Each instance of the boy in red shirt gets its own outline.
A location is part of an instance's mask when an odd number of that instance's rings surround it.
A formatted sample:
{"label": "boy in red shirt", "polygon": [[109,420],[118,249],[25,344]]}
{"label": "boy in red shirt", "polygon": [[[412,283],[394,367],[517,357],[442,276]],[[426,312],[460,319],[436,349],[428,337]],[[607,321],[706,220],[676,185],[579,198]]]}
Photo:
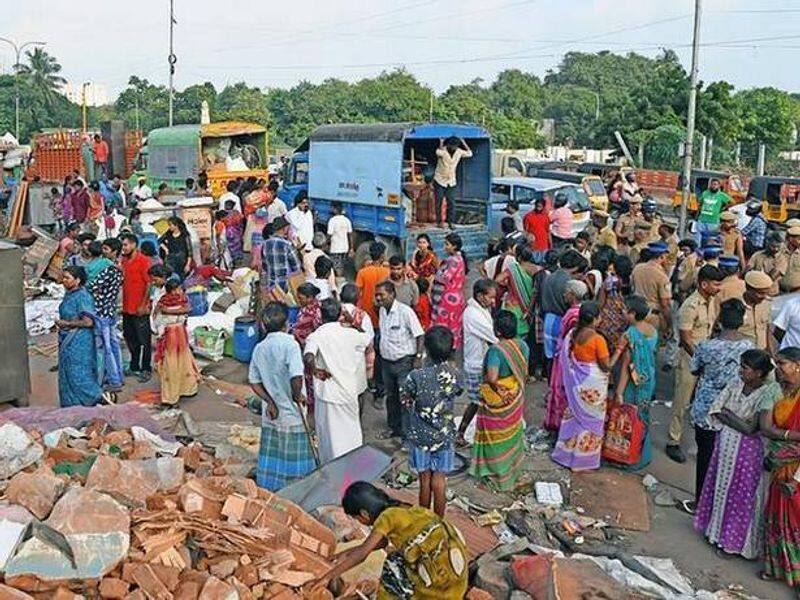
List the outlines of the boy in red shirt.
{"label": "boy in red shirt", "polygon": [[545,200],[542,198],[535,201],[534,209],[527,213],[523,220],[523,227],[526,233],[534,237],[530,247],[535,251],[537,257],[543,257],[546,252],[551,248],[550,227],[550,220],[549,216],[545,210],[546,205]]}
{"label": "boy in red shirt", "polygon": [[431,299],[429,294],[430,286],[430,281],[425,278],[418,278],[416,282],[419,292],[419,296],[417,304],[413,307],[422,327],[426,331],[431,327],[432,311]]}

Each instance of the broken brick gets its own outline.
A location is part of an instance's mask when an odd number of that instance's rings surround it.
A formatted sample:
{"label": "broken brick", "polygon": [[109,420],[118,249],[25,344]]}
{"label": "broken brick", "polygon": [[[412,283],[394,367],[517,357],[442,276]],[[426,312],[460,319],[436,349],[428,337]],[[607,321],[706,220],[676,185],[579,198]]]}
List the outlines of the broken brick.
{"label": "broken brick", "polygon": [[507,576],[507,563],[491,562],[481,565],[478,569],[475,582],[476,586],[489,593],[493,598],[501,600],[507,600],[510,594],[511,588],[509,580]]}
{"label": "broken brick", "polygon": [[146,564],[139,564],[133,571],[132,576],[134,580],[146,597],[159,600],[167,600],[173,598],[169,590],[161,580],[157,576],[152,565]]}
{"label": "broken brick", "polygon": [[493,600],[493,596],[488,592],[482,589],[473,587],[468,592],[465,597],[465,600]]}
{"label": "broken brick", "polygon": [[104,599],[115,600],[123,600],[129,591],[130,584],[127,582],[117,578],[103,578],[100,582],[99,589],[100,597]]}
{"label": "broken brick", "polygon": [[230,558],[222,557],[222,560],[217,560],[211,563],[209,570],[212,575],[224,580],[231,576],[236,570],[239,564],[237,558]]}
{"label": "broken brick", "polygon": [[33,600],[33,597],[26,593],[22,591],[8,586],[0,583],[0,600]]}
{"label": "broken brick", "polygon": [[199,600],[238,600],[238,593],[234,587],[212,576],[207,580],[200,593]]}

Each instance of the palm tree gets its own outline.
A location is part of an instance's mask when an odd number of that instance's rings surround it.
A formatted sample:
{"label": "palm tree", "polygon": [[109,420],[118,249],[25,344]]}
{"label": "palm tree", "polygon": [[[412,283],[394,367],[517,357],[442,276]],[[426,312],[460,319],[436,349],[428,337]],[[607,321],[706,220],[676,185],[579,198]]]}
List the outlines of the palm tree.
{"label": "palm tree", "polygon": [[59,74],[62,68],[57,59],[39,47],[25,52],[29,64],[17,64],[18,73],[25,78],[28,85],[41,94],[47,106],[52,107],[55,96],[67,81]]}

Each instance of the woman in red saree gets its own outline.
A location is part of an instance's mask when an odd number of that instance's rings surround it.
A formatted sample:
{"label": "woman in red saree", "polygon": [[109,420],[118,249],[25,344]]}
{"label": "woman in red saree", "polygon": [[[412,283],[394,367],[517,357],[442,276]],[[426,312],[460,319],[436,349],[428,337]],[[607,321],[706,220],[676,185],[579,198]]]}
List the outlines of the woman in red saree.
{"label": "woman in red saree", "polygon": [[161,404],[176,405],[181,397],[196,395],[201,376],[191,350],[185,325],[186,317],[189,311],[189,302],[178,281],[170,280],[165,283],[165,292],[158,301],[154,310],[154,323],[158,337],[156,343],[154,363],[161,382]]}
{"label": "woman in red saree", "polygon": [[791,587],[800,587],[800,347],[786,347],[779,352],[776,360],[778,376],[783,388],[783,397],[772,408],[762,406],[761,423],[762,434],[769,439],[765,464],[771,475],[765,511],[765,551],[763,579],[782,579]]}
{"label": "woman in red saree", "polygon": [[454,348],[460,347],[462,338],[463,313],[466,305],[464,293],[464,286],[468,269],[466,259],[462,249],[462,239],[457,233],[451,233],[446,236],[444,245],[447,256],[440,264],[434,278],[432,299],[433,305],[432,325],[443,325],[452,331],[454,335]]}
{"label": "woman in red saree", "polygon": [[417,248],[409,265],[409,269],[413,278],[423,278],[432,282],[438,268],[439,262],[437,257],[433,250],[431,239],[428,235],[423,233],[418,235],[416,239],[416,244]]}
{"label": "woman in red saree", "polygon": [[[292,333],[303,350],[306,340],[310,334],[322,325],[320,304],[317,298],[320,292],[319,288],[307,282],[298,287],[296,300],[300,308],[297,320],[293,326]],[[305,367],[305,383],[308,411],[313,414],[314,400],[313,370]]]}

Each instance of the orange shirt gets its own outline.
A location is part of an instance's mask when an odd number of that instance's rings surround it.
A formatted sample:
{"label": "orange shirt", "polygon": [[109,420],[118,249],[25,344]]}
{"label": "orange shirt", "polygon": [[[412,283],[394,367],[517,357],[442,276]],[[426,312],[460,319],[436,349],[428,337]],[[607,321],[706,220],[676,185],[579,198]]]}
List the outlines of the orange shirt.
{"label": "orange shirt", "polygon": [[100,141],[94,143],[94,149],[95,159],[97,162],[104,163],[108,162],[109,149],[108,145],[106,141],[101,139]]}
{"label": "orange shirt", "polygon": [[357,272],[356,284],[360,291],[360,295],[358,303],[358,307],[368,313],[375,328],[378,324],[378,314],[375,305],[375,292],[377,284],[388,279],[390,271],[388,267],[372,265],[368,265]]}
{"label": "orange shirt", "polygon": [[574,357],[579,361],[589,363],[596,363],[601,359],[607,359],[609,355],[607,344],[604,337],[596,333],[582,344],[575,342],[572,349]]}

